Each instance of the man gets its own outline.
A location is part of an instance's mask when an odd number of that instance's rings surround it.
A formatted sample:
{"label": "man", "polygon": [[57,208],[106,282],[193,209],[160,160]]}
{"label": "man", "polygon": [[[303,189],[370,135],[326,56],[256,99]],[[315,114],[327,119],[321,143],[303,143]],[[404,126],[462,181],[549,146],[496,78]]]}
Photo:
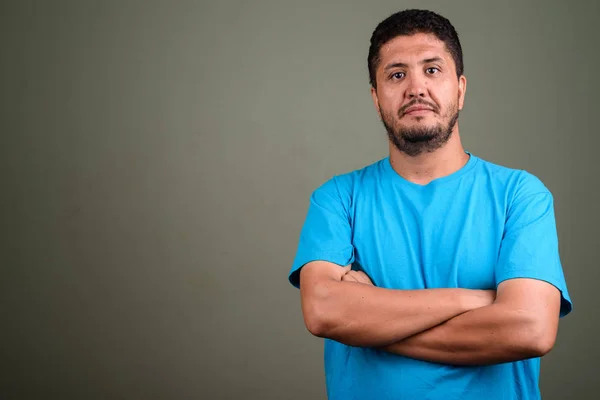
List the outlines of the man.
{"label": "man", "polygon": [[456,31],[448,20],[430,11],[408,10],[394,14],[379,24],[373,34],[368,59],[372,99],[389,136],[389,157],[356,171],[333,178],[314,191],[289,279],[299,289],[306,328],[314,335],[325,338],[325,364],[327,391],[330,399],[540,399],[538,382],[541,357],[554,346],[559,318],[572,310],[559,256],[552,195],[539,179],[528,173],[495,165],[464,151],[459,134],[458,115],[463,106],[466,88],[461,47]]}

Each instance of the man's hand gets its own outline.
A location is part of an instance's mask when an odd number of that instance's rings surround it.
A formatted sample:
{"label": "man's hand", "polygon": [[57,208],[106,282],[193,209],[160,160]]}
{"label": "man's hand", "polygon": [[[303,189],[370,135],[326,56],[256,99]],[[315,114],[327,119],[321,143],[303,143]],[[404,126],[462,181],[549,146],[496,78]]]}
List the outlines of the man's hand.
{"label": "man's hand", "polygon": [[352,282],[365,284],[369,285],[374,286],[367,274],[361,271],[356,271],[350,270],[342,277],[342,281],[345,282]]}

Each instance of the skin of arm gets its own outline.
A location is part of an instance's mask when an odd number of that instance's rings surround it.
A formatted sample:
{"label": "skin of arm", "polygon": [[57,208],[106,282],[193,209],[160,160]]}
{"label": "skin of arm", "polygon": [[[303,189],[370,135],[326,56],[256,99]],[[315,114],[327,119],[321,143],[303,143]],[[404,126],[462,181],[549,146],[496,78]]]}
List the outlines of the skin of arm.
{"label": "skin of arm", "polygon": [[[421,360],[454,365],[487,365],[514,361],[546,355],[554,345],[557,333],[560,307],[560,292],[552,285],[541,280],[519,278],[503,281],[498,287],[496,299],[492,304],[463,313],[437,326],[382,348],[388,352]],[[366,285],[373,285],[364,272],[350,271],[341,279],[345,282],[359,282]]]}
{"label": "skin of arm", "polygon": [[351,346],[374,347],[388,346],[438,325],[462,313],[492,304],[495,296],[495,291],[460,289],[396,290],[380,288],[350,278],[355,276],[348,266],[344,267],[324,261],[312,261],[303,266],[300,273],[300,287],[302,310],[307,329],[315,336],[329,338]]}

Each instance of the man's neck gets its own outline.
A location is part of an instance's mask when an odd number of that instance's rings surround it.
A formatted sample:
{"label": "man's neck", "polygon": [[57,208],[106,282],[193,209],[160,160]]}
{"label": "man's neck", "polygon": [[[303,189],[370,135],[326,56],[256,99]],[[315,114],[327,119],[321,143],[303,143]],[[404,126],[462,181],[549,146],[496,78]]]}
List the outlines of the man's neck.
{"label": "man's neck", "polygon": [[452,135],[448,142],[441,148],[431,153],[426,153],[413,157],[409,156],[399,150],[390,142],[390,162],[394,170],[405,179],[411,182],[421,185],[425,185],[434,180],[440,178],[450,175],[465,166],[469,159],[469,155],[465,151],[461,143],[460,137],[457,129]]}

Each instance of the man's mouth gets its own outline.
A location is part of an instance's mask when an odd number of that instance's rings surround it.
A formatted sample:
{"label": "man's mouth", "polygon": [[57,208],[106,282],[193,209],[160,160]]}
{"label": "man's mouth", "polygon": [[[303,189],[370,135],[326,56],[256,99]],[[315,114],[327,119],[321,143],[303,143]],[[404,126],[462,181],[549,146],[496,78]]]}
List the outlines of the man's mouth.
{"label": "man's mouth", "polygon": [[403,113],[406,115],[421,115],[426,114],[434,111],[430,108],[425,106],[412,106],[414,107],[410,107]]}

